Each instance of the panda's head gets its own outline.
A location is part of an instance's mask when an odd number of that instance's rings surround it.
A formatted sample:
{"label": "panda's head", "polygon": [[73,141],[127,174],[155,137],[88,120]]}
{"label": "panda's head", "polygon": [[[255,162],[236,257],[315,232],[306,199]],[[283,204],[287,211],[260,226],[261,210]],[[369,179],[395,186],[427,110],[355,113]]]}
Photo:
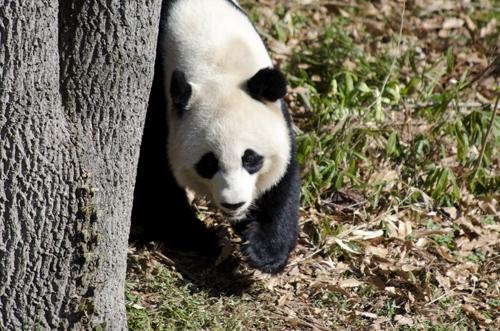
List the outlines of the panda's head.
{"label": "panda's head", "polygon": [[286,82],[282,74],[276,69],[266,68],[243,80],[229,76],[215,77],[199,82],[186,80],[185,74],[177,70],[172,73],[169,91],[169,160],[174,176],[180,185],[208,198],[233,219],[243,218],[253,202],[267,190],[279,182],[286,170],[290,157],[290,139],[286,121],[281,110],[280,100],[286,93]]}

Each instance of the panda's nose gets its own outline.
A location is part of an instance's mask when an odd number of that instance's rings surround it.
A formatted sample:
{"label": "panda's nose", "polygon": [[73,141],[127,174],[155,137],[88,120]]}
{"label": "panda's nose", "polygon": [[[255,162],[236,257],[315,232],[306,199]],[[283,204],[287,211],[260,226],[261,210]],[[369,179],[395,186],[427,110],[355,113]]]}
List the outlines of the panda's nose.
{"label": "panda's nose", "polygon": [[233,203],[235,204],[227,203],[221,203],[222,206],[227,209],[232,210],[236,210],[245,204],[245,202],[241,202],[239,203]]}

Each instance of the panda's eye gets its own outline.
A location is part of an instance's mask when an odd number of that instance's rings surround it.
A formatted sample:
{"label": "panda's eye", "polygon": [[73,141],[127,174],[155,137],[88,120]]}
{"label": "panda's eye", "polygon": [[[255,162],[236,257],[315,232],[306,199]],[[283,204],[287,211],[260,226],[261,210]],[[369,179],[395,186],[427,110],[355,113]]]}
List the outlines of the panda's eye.
{"label": "panda's eye", "polygon": [[209,179],[213,177],[216,173],[218,170],[218,161],[214,153],[210,152],[205,154],[204,154],[200,160],[195,166],[195,168],[197,172],[201,177]]}
{"label": "panda's eye", "polygon": [[262,168],[263,164],[263,156],[260,155],[251,149],[246,149],[242,158],[242,164],[249,174],[253,174],[257,172]]}

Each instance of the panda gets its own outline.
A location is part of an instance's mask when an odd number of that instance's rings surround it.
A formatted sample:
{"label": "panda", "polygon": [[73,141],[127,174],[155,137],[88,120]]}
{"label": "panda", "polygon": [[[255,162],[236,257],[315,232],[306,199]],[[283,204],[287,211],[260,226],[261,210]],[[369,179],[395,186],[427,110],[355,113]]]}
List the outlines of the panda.
{"label": "panda", "polygon": [[283,99],[286,93],[286,80],[282,73],[274,67],[263,42],[245,13],[234,0],[172,0],[163,3],[159,42],[159,66],[166,102],[165,107],[167,127],[167,165],[166,169],[174,179],[177,191],[183,201],[172,208],[184,208],[186,190],[207,198],[228,217],[234,230],[243,238],[242,252],[249,266],[265,273],[276,274],[283,270],[298,238],[298,218],[300,183],[299,168],[296,159],[296,149],[291,119]]}

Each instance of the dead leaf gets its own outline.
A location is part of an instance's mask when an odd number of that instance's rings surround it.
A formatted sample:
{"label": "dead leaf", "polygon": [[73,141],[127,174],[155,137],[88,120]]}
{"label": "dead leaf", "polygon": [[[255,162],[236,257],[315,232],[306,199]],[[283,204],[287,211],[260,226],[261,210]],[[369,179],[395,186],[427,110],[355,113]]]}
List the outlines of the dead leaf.
{"label": "dead leaf", "polygon": [[392,294],[396,294],[396,288],[392,286],[386,286],[385,288],[385,292],[386,291]]}
{"label": "dead leaf", "polygon": [[398,237],[401,239],[405,240],[407,236],[411,234],[412,232],[412,225],[410,221],[401,221],[400,219],[398,226]]}
{"label": "dead leaf", "polygon": [[406,272],[409,272],[417,270],[421,270],[422,269],[421,267],[407,264],[406,264],[402,266],[401,269],[402,270]]}
{"label": "dead leaf", "polygon": [[286,295],[281,296],[278,300],[277,305],[280,306],[284,306],[290,298],[291,294],[289,293],[284,294]]}
{"label": "dead leaf", "polygon": [[485,213],[493,215],[497,215],[499,214],[498,205],[499,203],[497,199],[493,197],[490,197],[490,198],[480,202],[479,205],[480,207]]}
{"label": "dead leaf", "polygon": [[[488,62],[485,58],[475,52],[467,53],[460,52],[457,56],[458,59],[473,64],[479,64],[482,66],[486,67]],[[467,195],[463,198],[468,199],[472,198],[474,202],[475,199],[474,196]],[[472,202],[468,202],[469,204]]]}
{"label": "dead leaf", "polygon": [[444,247],[437,244],[434,244],[433,246],[434,248],[440,256],[444,258],[447,262],[451,262],[452,263],[456,262],[456,259],[449,253],[448,249]]}
{"label": "dead leaf", "polygon": [[426,238],[419,238],[416,243],[415,246],[420,247],[418,248],[423,248],[427,246],[429,242],[430,241]]}
{"label": "dead leaf", "polygon": [[373,182],[390,182],[395,180],[399,177],[397,172],[395,170],[391,169],[379,169],[381,170],[375,172],[371,177],[370,181]]}
{"label": "dead leaf", "polygon": [[269,43],[269,47],[271,51],[277,54],[282,55],[290,55],[292,51],[292,47],[290,47],[283,43],[274,39],[272,39]]}
{"label": "dead leaf", "polygon": [[460,238],[457,242],[457,248],[459,248],[463,251],[469,252],[475,249],[483,249],[486,247],[499,245],[500,241],[500,237],[495,233],[490,233],[488,234],[482,235],[475,239],[471,240],[467,238]]}
{"label": "dead leaf", "polygon": [[414,324],[413,319],[407,316],[400,315],[396,315],[394,318],[395,321],[400,325],[406,325],[410,326]]}
{"label": "dead leaf", "polygon": [[462,304],[462,308],[466,314],[480,324],[489,324],[493,321],[491,319],[487,318],[482,314],[475,309],[472,305],[468,304]]}
{"label": "dead leaf", "polygon": [[497,26],[497,21],[494,17],[489,23],[480,30],[480,37],[483,38],[488,36],[491,35],[496,32]]}
{"label": "dead leaf", "polygon": [[466,25],[469,30],[474,31],[476,30],[476,26],[475,24],[469,16],[464,14],[459,15],[465,20]]}
{"label": "dead leaf", "polygon": [[353,278],[348,278],[350,279],[347,279],[340,281],[339,286],[342,288],[346,288],[357,287],[363,285],[363,282],[357,280]]}
{"label": "dead leaf", "polygon": [[443,207],[442,210],[452,219],[456,219],[457,217],[457,209],[454,207]]}
{"label": "dead leaf", "polygon": [[397,238],[398,236],[398,229],[396,225],[394,224],[397,222],[397,218],[396,215],[387,215],[384,220],[386,225],[387,230],[389,237],[393,238]]}
{"label": "dead leaf", "polygon": [[468,218],[464,217],[460,217],[459,219],[455,220],[455,224],[456,224],[460,225],[461,229],[463,229],[465,233],[466,233],[471,236],[476,237],[481,235],[482,234],[482,230],[481,228],[474,225],[470,222]]}
{"label": "dead leaf", "polygon": [[429,19],[422,21],[421,26],[424,30],[435,30],[440,29],[442,25],[439,18],[431,18],[433,19]]}
{"label": "dead leaf", "polygon": [[352,231],[352,236],[349,237],[349,240],[367,240],[372,239],[383,236],[383,230],[381,229],[379,230],[372,231],[360,230],[356,230]]}
{"label": "dead leaf", "polygon": [[375,276],[369,277],[366,281],[377,287],[379,290],[383,290],[385,289],[385,285],[383,281],[379,277]]}
{"label": "dead leaf", "polygon": [[337,244],[338,246],[347,251],[354,254],[360,254],[362,253],[355,250],[350,247],[349,246],[346,242],[338,238],[334,238],[334,240]]}
{"label": "dead leaf", "polygon": [[446,18],[442,25],[442,28],[445,29],[454,29],[462,27],[464,23],[464,21],[463,19],[451,17],[451,18]]}
{"label": "dead leaf", "polygon": [[449,37],[449,33],[450,34],[448,29],[441,29],[438,34],[439,37],[445,39]]}
{"label": "dead leaf", "polygon": [[363,200],[363,196],[357,192],[348,188],[344,188],[334,192],[331,197],[332,204],[333,203],[339,205],[361,206],[360,205],[362,204]]}
{"label": "dead leaf", "polygon": [[364,249],[366,255],[375,255],[384,258],[388,255],[388,249],[382,246],[378,246],[366,245]]}
{"label": "dead leaf", "polygon": [[425,14],[430,14],[435,12],[452,10],[456,6],[455,1],[441,0],[436,0],[434,1],[425,1],[421,3],[422,8]]}
{"label": "dead leaf", "polygon": [[265,283],[265,288],[271,291],[273,290],[275,286],[279,283],[279,279],[275,277],[270,277]]}
{"label": "dead leaf", "polygon": [[446,277],[445,277],[438,271],[437,270],[434,274],[435,277],[438,282],[443,289],[448,290],[451,288],[450,278]]}
{"label": "dead leaf", "polygon": [[142,310],[147,309],[145,307],[137,303],[133,303],[135,304],[132,304],[132,308],[139,310]]}

